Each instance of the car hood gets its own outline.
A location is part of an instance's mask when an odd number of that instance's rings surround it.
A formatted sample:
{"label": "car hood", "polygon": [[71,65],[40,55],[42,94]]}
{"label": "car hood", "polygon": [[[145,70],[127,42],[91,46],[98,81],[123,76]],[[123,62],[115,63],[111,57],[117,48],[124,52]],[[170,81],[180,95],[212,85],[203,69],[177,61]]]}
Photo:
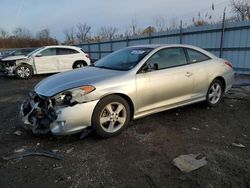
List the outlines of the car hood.
{"label": "car hood", "polygon": [[15,60],[26,59],[27,57],[28,56],[20,55],[18,56],[8,56],[1,59],[1,61],[11,61]]}
{"label": "car hood", "polygon": [[35,92],[43,96],[51,97],[63,91],[74,88],[79,87],[86,85],[92,85],[98,82],[102,81],[106,79],[111,79],[114,77],[121,75],[121,71],[112,70],[94,67],[84,67],[86,68],[81,68],[66,72],[53,75],[43,80],[35,86]]}

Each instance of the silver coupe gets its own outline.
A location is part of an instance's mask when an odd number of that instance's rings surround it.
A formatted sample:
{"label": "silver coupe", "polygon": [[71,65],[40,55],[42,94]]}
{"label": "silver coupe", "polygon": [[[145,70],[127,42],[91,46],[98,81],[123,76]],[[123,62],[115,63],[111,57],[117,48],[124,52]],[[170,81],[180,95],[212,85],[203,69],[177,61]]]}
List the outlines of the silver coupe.
{"label": "silver coupe", "polygon": [[231,63],[212,54],[200,48],[187,45],[143,45],[124,48],[112,53],[101,59],[91,66],[53,75],[41,81],[30,94],[21,107],[22,121],[35,133],[46,133],[51,132],[56,135],[66,135],[75,133],[90,129],[94,129],[96,133],[105,138],[117,135],[127,126],[130,120],[136,119],[151,114],[163,111],[169,109],[194,103],[204,101],[210,106],[216,106],[221,100],[223,96],[231,87],[233,82],[234,74]]}

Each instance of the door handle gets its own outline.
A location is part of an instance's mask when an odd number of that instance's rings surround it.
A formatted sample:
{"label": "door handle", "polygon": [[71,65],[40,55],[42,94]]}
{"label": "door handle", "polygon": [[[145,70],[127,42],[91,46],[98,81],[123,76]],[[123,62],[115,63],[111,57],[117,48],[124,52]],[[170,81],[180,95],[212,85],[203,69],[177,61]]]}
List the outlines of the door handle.
{"label": "door handle", "polygon": [[194,74],[190,72],[186,72],[185,76],[186,75],[188,77],[192,76]]}

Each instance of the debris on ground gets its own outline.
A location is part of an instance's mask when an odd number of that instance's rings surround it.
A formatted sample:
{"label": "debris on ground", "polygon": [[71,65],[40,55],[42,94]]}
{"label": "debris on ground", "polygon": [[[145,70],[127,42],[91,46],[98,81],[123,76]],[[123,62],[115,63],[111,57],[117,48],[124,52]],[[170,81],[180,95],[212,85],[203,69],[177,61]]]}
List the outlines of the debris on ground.
{"label": "debris on ground", "polygon": [[15,150],[13,154],[6,156],[1,157],[5,160],[9,160],[22,159],[23,157],[32,156],[43,156],[60,160],[64,159],[63,158],[63,154],[57,152],[57,153],[47,150],[43,149],[42,149],[25,149],[21,148],[23,149]]}
{"label": "debris on ground", "polygon": [[239,148],[245,148],[247,146],[242,145],[244,144],[238,143],[233,142],[231,145]]}
{"label": "debris on ground", "polygon": [[247,138],[249,137],[245,134],[242,134],[243,137]]}
{"label": "debris on ground", "polygon": [[72,152],[74,148],[73,147],[67,150],[66,151],[67,154]]}
{"label": "debris on ground", "polygon": [[173,164],[181,171],[184,173],[188,173],[195,170],[200,168],[206,165],[207,163],[206,157],[204,155],[200,154],[189,154],[187,155],[181,155],[176,158],[173,160]]}
{"label": "debris on ground", "polygon": [[14,134],[16,135],[19,136],[23,133],[19,130],[18,130],[13,133]]}
{"label": "debris on ground", "polygon": [[55,153],[59,152],[59,150],[57,149],[52,149],[54,150],[50,150]]}
{"label": "debris on ground", "polygon": [[64,168],[58,164],[53,164],[53,170],[56,170]]}
{"label": "debris on ground", "polygon": [[200,129],[195,127],[192,127],[192,130],[199,131],[200,131]]}
{"label": "debris on ground", "polygon": [[89,135],[93,130],[93,128],[88,128],[84,129],[80,137],[80,139],[83,139]]}

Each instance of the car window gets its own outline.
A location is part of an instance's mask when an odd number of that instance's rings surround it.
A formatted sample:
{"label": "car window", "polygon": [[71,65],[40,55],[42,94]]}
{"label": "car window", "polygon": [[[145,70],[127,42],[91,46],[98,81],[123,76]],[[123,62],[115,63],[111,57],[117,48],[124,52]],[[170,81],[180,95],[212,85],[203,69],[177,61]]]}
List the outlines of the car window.
{"label": "car window", "polygon": [[97,61],[93,66],[103,68],[116,70],[127,71],[132,69],[149,53],[152,49],[153,48],[135,47],[129,47],[131,48],[126,48],[112,53]]}
{"label": "car window", "polygon": [[56,55],[56,49],[54,48],[50,48],[43,50],[40,54],[43,56],[51,56]]}
{"label": "car window", "polygon": [[57,48],[57,55],[63,55],[74,54],[79,53],[79,52],[73,49],[63,48]]}
{"label": "car window", "polygon": [[182,49],[184,48],[167,48],[165,49],[159,50],[159,51],[149,58],[147,62],[149,65],[153,67],[158,67],[155,69],[161,69],[178,66],[181,65],[187,64],[187,62],[184,50]]}
{"label": "car window", "polygon": [[209,57],[202,53],[192,49],[187,49],[187,51],[189,58],[189,63],[192,63],[204,61],[210,59]]}

